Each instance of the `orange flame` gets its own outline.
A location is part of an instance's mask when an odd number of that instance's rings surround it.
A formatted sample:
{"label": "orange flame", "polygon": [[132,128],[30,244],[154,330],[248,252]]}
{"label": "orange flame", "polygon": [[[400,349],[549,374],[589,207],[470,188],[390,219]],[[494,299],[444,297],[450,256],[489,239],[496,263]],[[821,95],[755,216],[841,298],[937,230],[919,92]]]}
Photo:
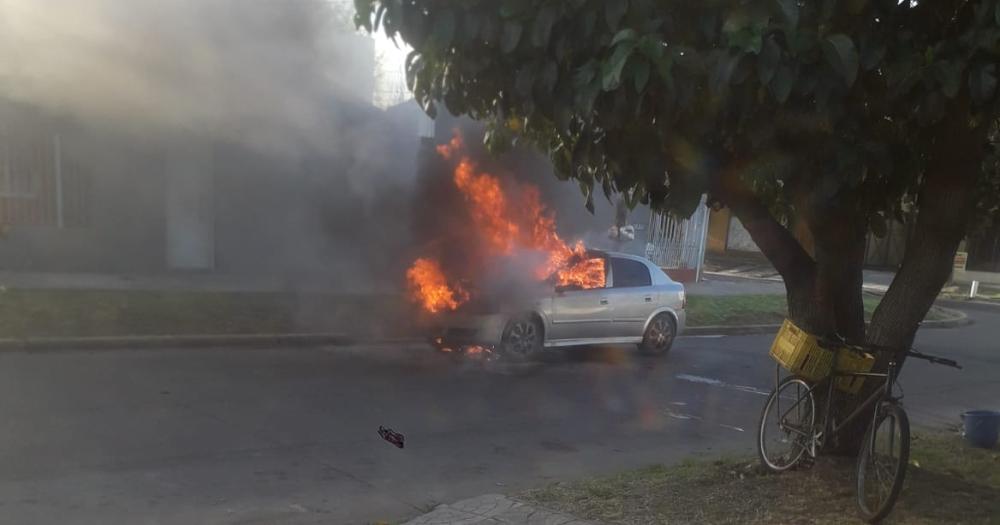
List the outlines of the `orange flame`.
{"label": "orange flame", "polygon": [[430,312],[435,313],[444,310],[454,310],[469,298],[468,293],[459,286],[449,287],[447,280],[438,262],[424,258],[418,258],[406,273],[414,297],[418,298],[423,307]]}
{"label": "orange flame", "polygon": [[[543,205],[538,187],[517,184],[515,198],[509,198],[498,178],[488,173],[478,173],[472,160],[461,152],[465,146],[457,133],[449,143],[437,146],[437,152],[446,160],[458,159],[453,176],[453,181],[468,205],[472,222],[484,245],[484,250],[491,256],[511,255],[515,248],[544,252],[545,260],[535,269],[534,276],[537,280],[552,279],[556,285],[589,288],[603,287],[605,282],[604,259],[588,258],[583,243],[578,242],[571,246],[561,239],[556,230],[554,214]],[[449,286],[447,279],[437,262],[422,258],[416,261],[407,274],[415,300],[420,302],[430,313],[455,309],[470,298],[470,294],[457,285]]]}

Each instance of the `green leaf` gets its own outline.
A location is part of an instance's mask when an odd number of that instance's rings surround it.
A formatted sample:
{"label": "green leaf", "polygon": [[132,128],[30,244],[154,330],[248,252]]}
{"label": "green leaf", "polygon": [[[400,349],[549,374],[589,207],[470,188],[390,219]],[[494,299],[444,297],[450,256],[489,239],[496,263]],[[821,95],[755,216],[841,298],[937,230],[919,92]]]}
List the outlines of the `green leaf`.
{"label": "green leaf", "polygon": [[583,88],[591,83],[597,71],[596,63],[592,60],[578,67],[573,76],[573,86],[578,90]]}
{"label": "green leaf", "polygon": [[823,53],[827,61],[833,68],[843,79],[848,87],[852,86],[856,80],[859,64],[859,57],[858,52],[853,42],[850,37],[844,34],[836,34],[828,36],[824,41],[822,45]]}
{"label": "green leaf", "polygon": [[725,51],[714,51],[715,65],[713,69],[709,87],[715,93],[719,93],[723,91],[727,88],[738,61],[739,56],[733,56]]}
{"label": "green leaf", "polygon": [[995,63],[986,63],[975,69],[971,73],[969,79],[969,84],[970,94],[974,102],[980,104],[988,102],[993,96],[996,90],[997,84],[997,67]]}
{"label": "green leaf", "polygon": [[372,30],[378,30],[381,26],[381,22],[385,13],[387,9],[387,5],[383,3],[379,5],[375,15],[374,23],[372,25]]}
{"label": "green leaf", "polygon": [[610,30],[615,31],[618,29],[620,22],[628,8],[628,0],[607,0],[605,3],[605,19]]}
{"label": "green leaf", "polygon": [[525,0],[504,0],[500,7],[500,15],[505,18],[511,18],[523,12],[529,3]]}
{"label": "green leaf", "polygon": [[435,19],[432,37],[437,46],[446,48],[451,45],[455,30],[455,16],[453,11],[447,9],[438,13]]}
{"label": "green leaf", "polygon": [[581,38],[590,38],[592,35],[596,26],[597,14],[594,9],[589,9],[582,14],[583,15],[579,18],[580,28],[580,34]]}
{"label": "green leaf", "polygon": [[822,3],[820,12],[821,20],[825,21],[829,21],[832,17],[836,9],[837,0],[822,0]]}
{"label": "green leaf", "polygon": [[547,47],[551,33],[551,30],[557,15],[557,11],[555,6],[551,4],[546,4],[538,13],[535,17],[532,28],[532,44],[536,47]]}
{"label": "green leaf", "polygon": [[613,47],[620,42],[628,40],[635,40],[637,35],[635,30],[630,28],[626,28],[617,32],[613,38],[610,46]]}
{"label": "green leaf", "polygon": [[650,65],[648,61],[644,60],[636,60],[636,67],[633,78],[634,82],[634,86],[637,93],[642,93],[648,82],[650,74]]}
{"label": "green leaf", "polygon": [[616,46],[610,58],[605,61],[602,65],[601,78],[603,91],[610,91],[615,89],[620,85],[621,75],[623,69],[634,49],[634,43],[624,42]]}
{"label": "green leaf", "polygon": [[964,64],[956,60],[948,61],[942,60],[935,63],[932,69],[935,78],[941,86],[942,93],[949,98],[954,98],[957,94],[962,84],[964,68]]}
{"label": "green leaf", "polygon": [[902,96],[909,92],[917,83],[920,79],[920,75],[922,58],[914,54],[908,57],[901,58],[890,62],[886,70],[886,77],[887,85],[892,92],[897,96]]}
{"label": "green leaf", "polygon": [[542,68],[538,83],[544,93],[550,95],[553,91],[558,80],[558,68],[556,62],[552,60],[548,60]]}
{"label": "green leaf", "polygon": [[500,32],[498,19],[488,16],[482,21],[480,35],[483,41],[491,45],[495,45],[499,38],[499,34]]}
{"label": "green leaf", "polygon": [[661,39],[654,35],[644,35],[639,41],[637,45],[640,52],[652,61],[654,62],[663,56],[663,43]]}
{"label": "green leaf", "polygon": [[797,0],[775,0],[787,24],[793,28],[798,26],[799,16],[799,10]]}
{"label": "green leaf", "polygon": [[534,83],[535,75],[534,68],[527,66],[523,66],[517,73],[515,79],[515,91],[521,96],[525,98],[531,98],[532,90]]}
{"label": "green leaf", "polygon": [[672,67],[672,57],[669,55],[664,55],[654,63],[657,74],[666,85],[667,89],[671,91],[674,89],[673,77],[671,73]]}
{"label": "green leaf", "polygon": [[504,54],[508,54],[516,49],[520,41],[523,30],[523,26],[519,21],[513,20],[508,20],[504,22],[503,29],[503,33],[501,39],[501,50]]}
{"label": "green leaf", "polygon": [[738,31],[727,34],[728,45],[744,52],[756,54],[760,53],[763,42],[763,26],[748,26]]}
{"label": "green leaf", "polygon": [[879,66],[885,55],[887,50],[885,44],[873,38],[865,38],[861,40],[861,68],[865,71],[870,71]]}
{"label": "green leaf", "polygon": [[373,31],[372,18],[372,14],[374,7],[374,0],[354,0],[355,13],[354,22],[357,28],[363,28],[369,33]]}
{"label": "green leaf", "polygon": [[763,85],[767,85],[775,75],[781,59],[781,48],[773,36],[767,38],[757,59],[757,69],[759,81]]}
{"label": "green leaf", "polygon": [[872,214],[870,222],[870,226],[873,234],[878,238],[885,238],[887,231],[887,223],[885,217],[881,214]]}
{"label": "green leaf", "polygon": [[482,18],[479,12],[474,10],[467,10],[463,16],[461,33],[465,41],[469,41],[473,40],[479,35],[482,24]]}
{"label": "green leaf", "polygon": [[867,4],[868,0],[847,0],[847,10],[849,14],[855,15],[859,14],[863,11]]}
{"label": "green leaf", "polygon": [[795,73],[792,67],[787,64],[783,64],[778,67],[774,77],[768,85],[769,90],[774,98],[780,103],[784,103],[788,98],[791,92],[795,78]]}

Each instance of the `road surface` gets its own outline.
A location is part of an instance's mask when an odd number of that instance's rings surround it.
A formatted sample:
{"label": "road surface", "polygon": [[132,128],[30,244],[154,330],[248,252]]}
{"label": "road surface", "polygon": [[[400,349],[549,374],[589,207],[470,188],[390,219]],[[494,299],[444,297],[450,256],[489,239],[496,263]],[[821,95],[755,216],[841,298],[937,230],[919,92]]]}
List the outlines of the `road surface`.
{"label": "road surface", "polygon": [[[774,368],[766,353],[772,335],[681,339],[666,359],[639,359],[625,347],[575,353],[574,360],[518,369],[475,362],[457,364],[422,347],[376,347],[345,349],[198,349],[0,353],[0,523],[166,523],[361,523],[405,518],[444,502],[490,492],[510,492],[547,482],[725,451],[752,452],[755,427],[764,396],[773,383]],[[966,366],[963,372],[911,361],[902,375],[908,410],[919,425],[958,424],[958,413],[969,408],[995,408],[1000,396],[1000,313],[969,312],[977,324],[959,329],[922,331],[917,343],[924,351],[953,357]],[[399,450],[376,436],[380,424],[404,433],[407,447]]]}

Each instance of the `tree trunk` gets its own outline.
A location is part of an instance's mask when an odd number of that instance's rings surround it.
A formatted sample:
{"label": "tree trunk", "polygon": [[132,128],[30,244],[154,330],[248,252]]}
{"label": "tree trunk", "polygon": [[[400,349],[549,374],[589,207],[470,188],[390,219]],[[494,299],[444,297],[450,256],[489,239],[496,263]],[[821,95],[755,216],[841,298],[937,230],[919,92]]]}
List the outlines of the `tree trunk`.
{"label": "tree trunk", "polygon": [[[967,224],[974,201],[974,186],[981,171],[983,130],[968,127],[969,118],[965,111],[957,114],[932,130],[936,139],[928,157],[924,184],[919,195],[919,208],[916,226],[907,244],[903,262],[888,290],[875,311],[867,333],[867,343],[899,350],[893,355],[878,354],[874,370],[884,372],[893,357],[901,368],[921,322],[926,315],[944,284],[950,277],[954,255],[967,229]],[[840,452],[852,453],[859,447],[868,423],[865,418],[860,418],[841,434],[838,446]],[[852,411],[878,387],[878,381],[869,380],[860,394],[844,401],[839,413],[846,414]]]}

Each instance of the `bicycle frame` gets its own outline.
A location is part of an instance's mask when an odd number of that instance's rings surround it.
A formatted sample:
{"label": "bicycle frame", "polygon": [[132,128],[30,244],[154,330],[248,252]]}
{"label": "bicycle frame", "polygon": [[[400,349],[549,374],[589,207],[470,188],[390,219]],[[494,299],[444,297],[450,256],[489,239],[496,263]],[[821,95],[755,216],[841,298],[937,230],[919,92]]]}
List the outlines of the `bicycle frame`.
{"label": "bicycle frame", "polygon": [[[782,411],[780,405],[780,396],[775,401],[777,410],[780,415],[779,422],[783,428],[809,439],[810,443],[808,450],[811,456],[816,457],[816,442],[821,438],[838,434],[845,427],[876,402],[891,398],[892,387],[896,379],[897,362],[893,359],[889,362],[887,373],[859,372],[833,372],[827,377],[813,385],[786,411]],[[850,414],[843,421],[831,425],[830,410],[834,399],[836,383],[835,379],[840,377],[870,377],[885,378],[884,387],[876,390]],[[811,429],[808,433],[794,428],[784,426],[785,417],[800,404],[802,400],[824,385],[827,389],[827,395],[825,399],[822,424]],[[780,364],[776,369],[776,389],[781,369]],[[873,424],[878,412],[873,410],[872,416]],[[823,429],[817,433],[816,428]]]}

